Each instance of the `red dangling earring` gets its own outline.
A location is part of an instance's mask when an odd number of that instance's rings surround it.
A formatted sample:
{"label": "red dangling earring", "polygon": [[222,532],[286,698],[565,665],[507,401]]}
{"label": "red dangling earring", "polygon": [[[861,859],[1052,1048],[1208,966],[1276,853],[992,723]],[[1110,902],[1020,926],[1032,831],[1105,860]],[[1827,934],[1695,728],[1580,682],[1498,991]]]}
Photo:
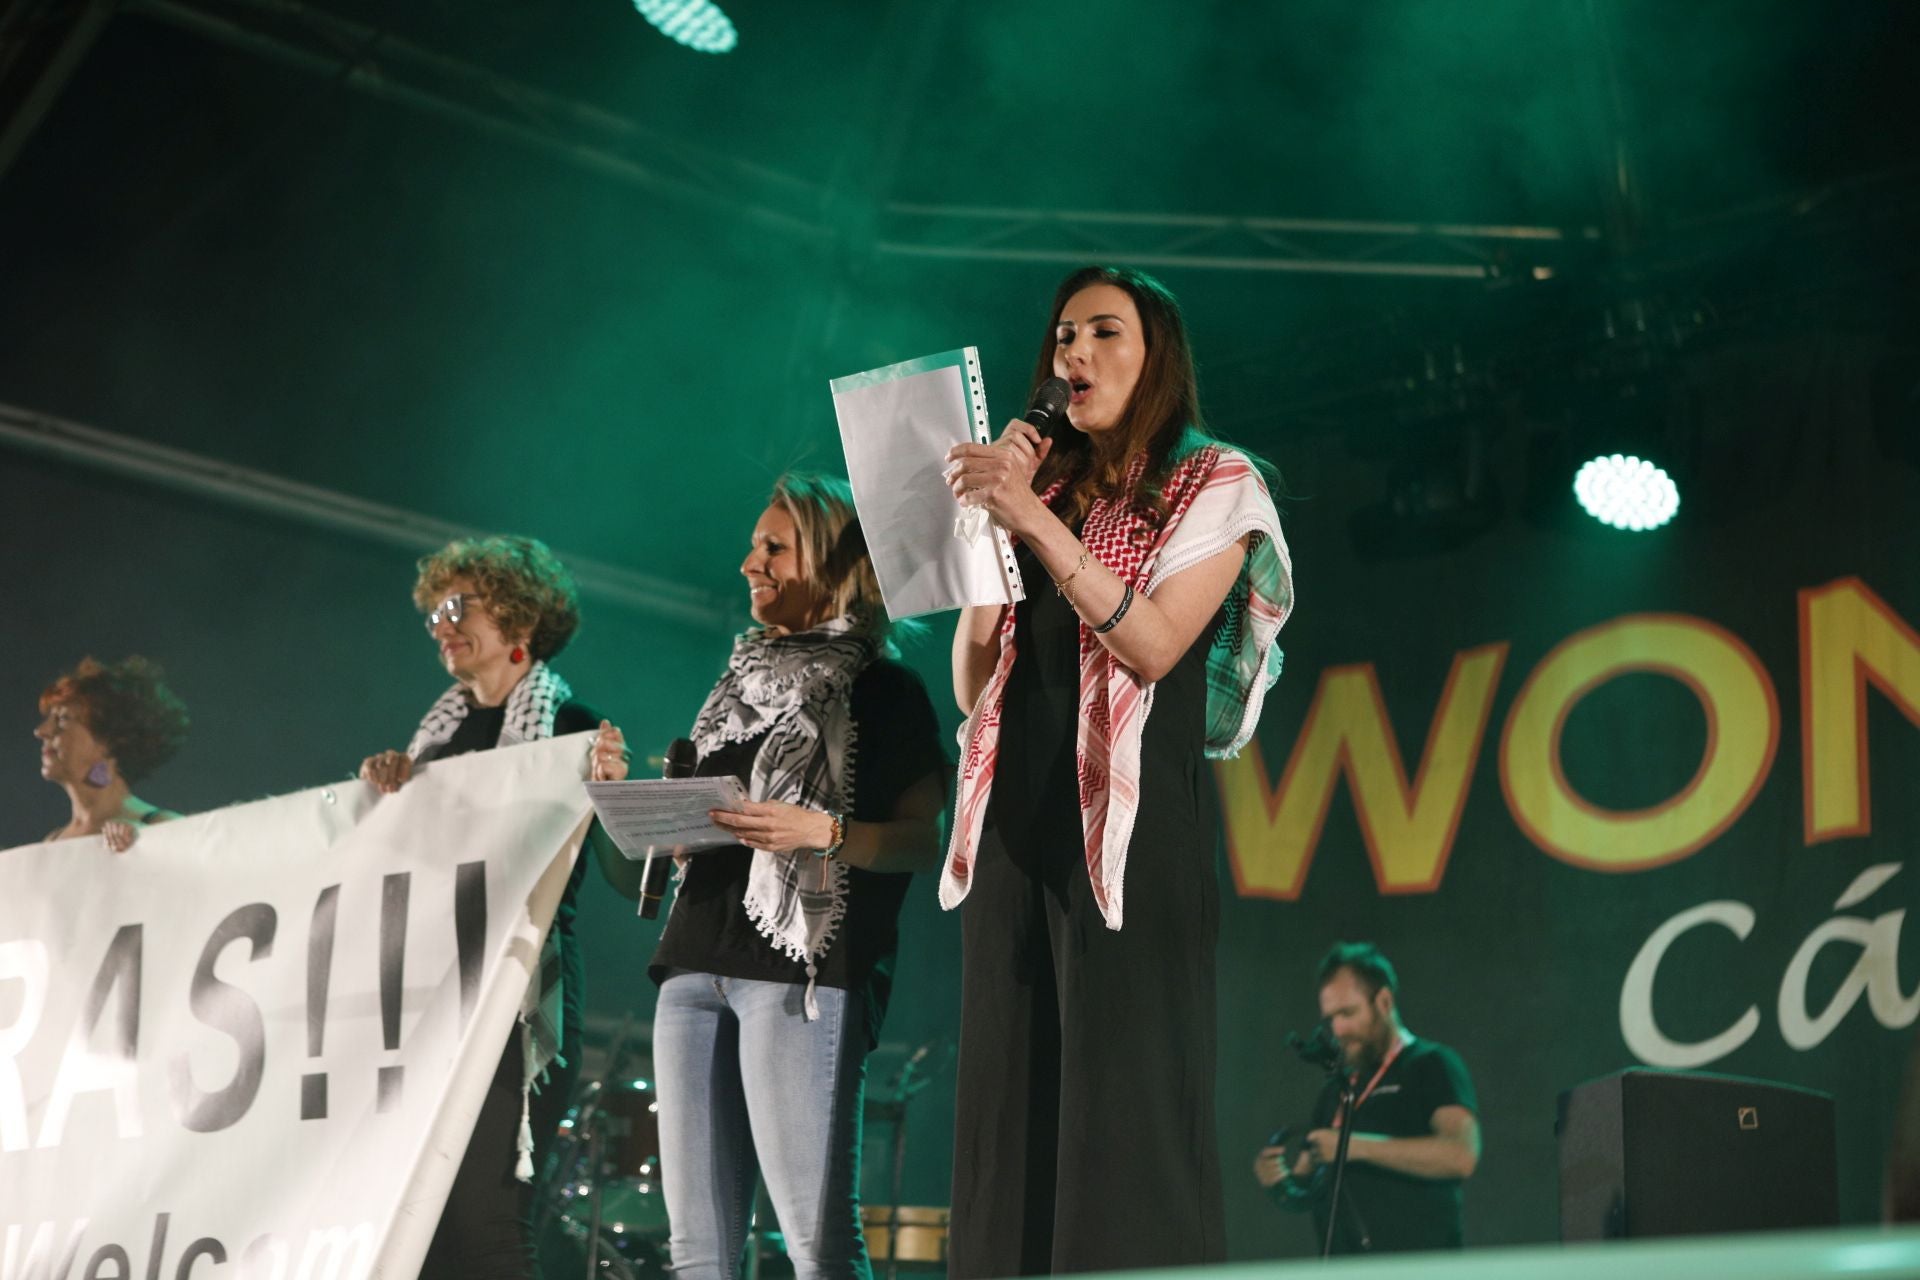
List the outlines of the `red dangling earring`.
{"label": "red dangling earring", "polygon": [[516,644],[511,650],[509,656],[512,663],[517,665],[525,660],[527,655],[525,649],[521,646]]}

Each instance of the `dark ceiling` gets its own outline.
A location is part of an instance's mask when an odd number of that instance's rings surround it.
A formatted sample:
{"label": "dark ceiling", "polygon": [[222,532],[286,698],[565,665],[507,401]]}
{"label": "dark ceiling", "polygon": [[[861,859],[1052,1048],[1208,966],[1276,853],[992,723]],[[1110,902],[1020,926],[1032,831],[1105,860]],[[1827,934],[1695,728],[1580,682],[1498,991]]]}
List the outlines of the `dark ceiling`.
{"label": "dark ceiling", "polygon": [[[1064,5],[729,2],[740,48],[715,58],[672,45],[618,0],[558,4],[261,0],[128,0],[85,55],[0,185],[0,400],[460,523],[535,531],[560,547],[731,594],[732,553],[772,475],[789,464],[837,464],[827,377],[965,343],[980,345],[997,413],[1017,410],[1058,263],[885,252],[907,205],[1534,226],[1570,232],[1536,281],[1528,249],[1481,280],[1217,269],[1167,235],[1165,275],[1188,305],[1213,420],[1282,460],[1313,431],[1387,411],[1439,363],[1478,387],[1519,370],[1555,378],[1601,336],[1623,299],[1673,317],[1793,307],[1809,288],[1875,289],[1910,280],[1920,5],[1769,0],[1472,0]],[[1138,249],[1125,230],[1065,223],[1042,229],[1050,248],[1097,260]],[[936,248],[978,243],[983,232],[915,224]],[[15,86],[46,68],[27,56],[4,68]]]}

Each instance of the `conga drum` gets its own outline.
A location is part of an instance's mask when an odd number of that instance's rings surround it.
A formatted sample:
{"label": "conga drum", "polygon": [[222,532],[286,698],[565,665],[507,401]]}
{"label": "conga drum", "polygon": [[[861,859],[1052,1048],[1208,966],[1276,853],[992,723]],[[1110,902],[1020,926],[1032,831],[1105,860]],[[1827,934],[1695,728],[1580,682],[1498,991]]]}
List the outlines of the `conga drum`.
{"label": "conga drum", "polygon": [[947,1241],[950,1211],[947,1207],[867,1205],[861,1209],[863,1230],[870,1258],[875,1264],[888,1263],[901,1270],[931,1271],[945,1269],[947,1258]]}

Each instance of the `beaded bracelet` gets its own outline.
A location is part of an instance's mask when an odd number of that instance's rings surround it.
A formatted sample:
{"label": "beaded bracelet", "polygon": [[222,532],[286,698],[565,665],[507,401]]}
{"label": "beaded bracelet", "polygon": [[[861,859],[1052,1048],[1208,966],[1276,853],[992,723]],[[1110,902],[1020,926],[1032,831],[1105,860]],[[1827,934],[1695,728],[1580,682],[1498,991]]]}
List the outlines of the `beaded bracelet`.
{"label": "beaded bracelet", "polygon": [[846,836],[846,822],[841,814],[829,811],[827,815],[830,820],[831,827],[829,844],[824,848],[815,851],[815,856],[824,859],[832,859],[836,857],[844,844]]}
{"label": "beaded bracelet", "polygon": [[1112,615],[1103,623],[1092,628],[1096,634],[1104,634],[1115,628],[1126,614],[1134,598],[1134,589],[1129,583],[1125,588],[1122,598]]}

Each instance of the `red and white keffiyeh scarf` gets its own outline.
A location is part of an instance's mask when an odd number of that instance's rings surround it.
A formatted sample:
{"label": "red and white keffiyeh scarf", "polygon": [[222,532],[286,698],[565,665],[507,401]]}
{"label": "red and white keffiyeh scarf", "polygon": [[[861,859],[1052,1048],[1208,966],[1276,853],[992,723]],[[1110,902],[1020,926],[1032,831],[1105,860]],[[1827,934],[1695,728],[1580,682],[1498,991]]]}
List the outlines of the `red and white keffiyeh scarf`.
{"label": "red and white keffiyeh scarf", "polygon": [[[1293,604],[1290,559],[1274,506],[1259,470],[1240,452],[1216,444],[1203,447],[1176,465],[1161,491],[1168,515],[1157,531],[1122,499],[1095,501],[1082,527],[1081,540],[1093,556],[1141,594],[1150,596],[1161,583],[1252,534],[1241,571],[1226,599],[1226,621],[1209,640],[1205,754],[1211,757],[1233,756],[1251,737],[1267,689],[1278,677],[1282,658],[1275,639]],[[1122,926],[1124,866],[1139,802],[1141,740],[1156,688],[1119,662],[1083,621],[1079,629],[1081,670],[1076,749],[1085,852],[1093,894],[1109,929]],[[997,664],[959,736],[961,748],[954,827],[939,891],[942,906],[952,910],[967,894],[997,759],[1005,690],[1015,659],[1014,609],[1003,615]],[[1127,490],[1146,461],[1136,463]],[[1041,496],[1051,502],[1057,485]]]}

